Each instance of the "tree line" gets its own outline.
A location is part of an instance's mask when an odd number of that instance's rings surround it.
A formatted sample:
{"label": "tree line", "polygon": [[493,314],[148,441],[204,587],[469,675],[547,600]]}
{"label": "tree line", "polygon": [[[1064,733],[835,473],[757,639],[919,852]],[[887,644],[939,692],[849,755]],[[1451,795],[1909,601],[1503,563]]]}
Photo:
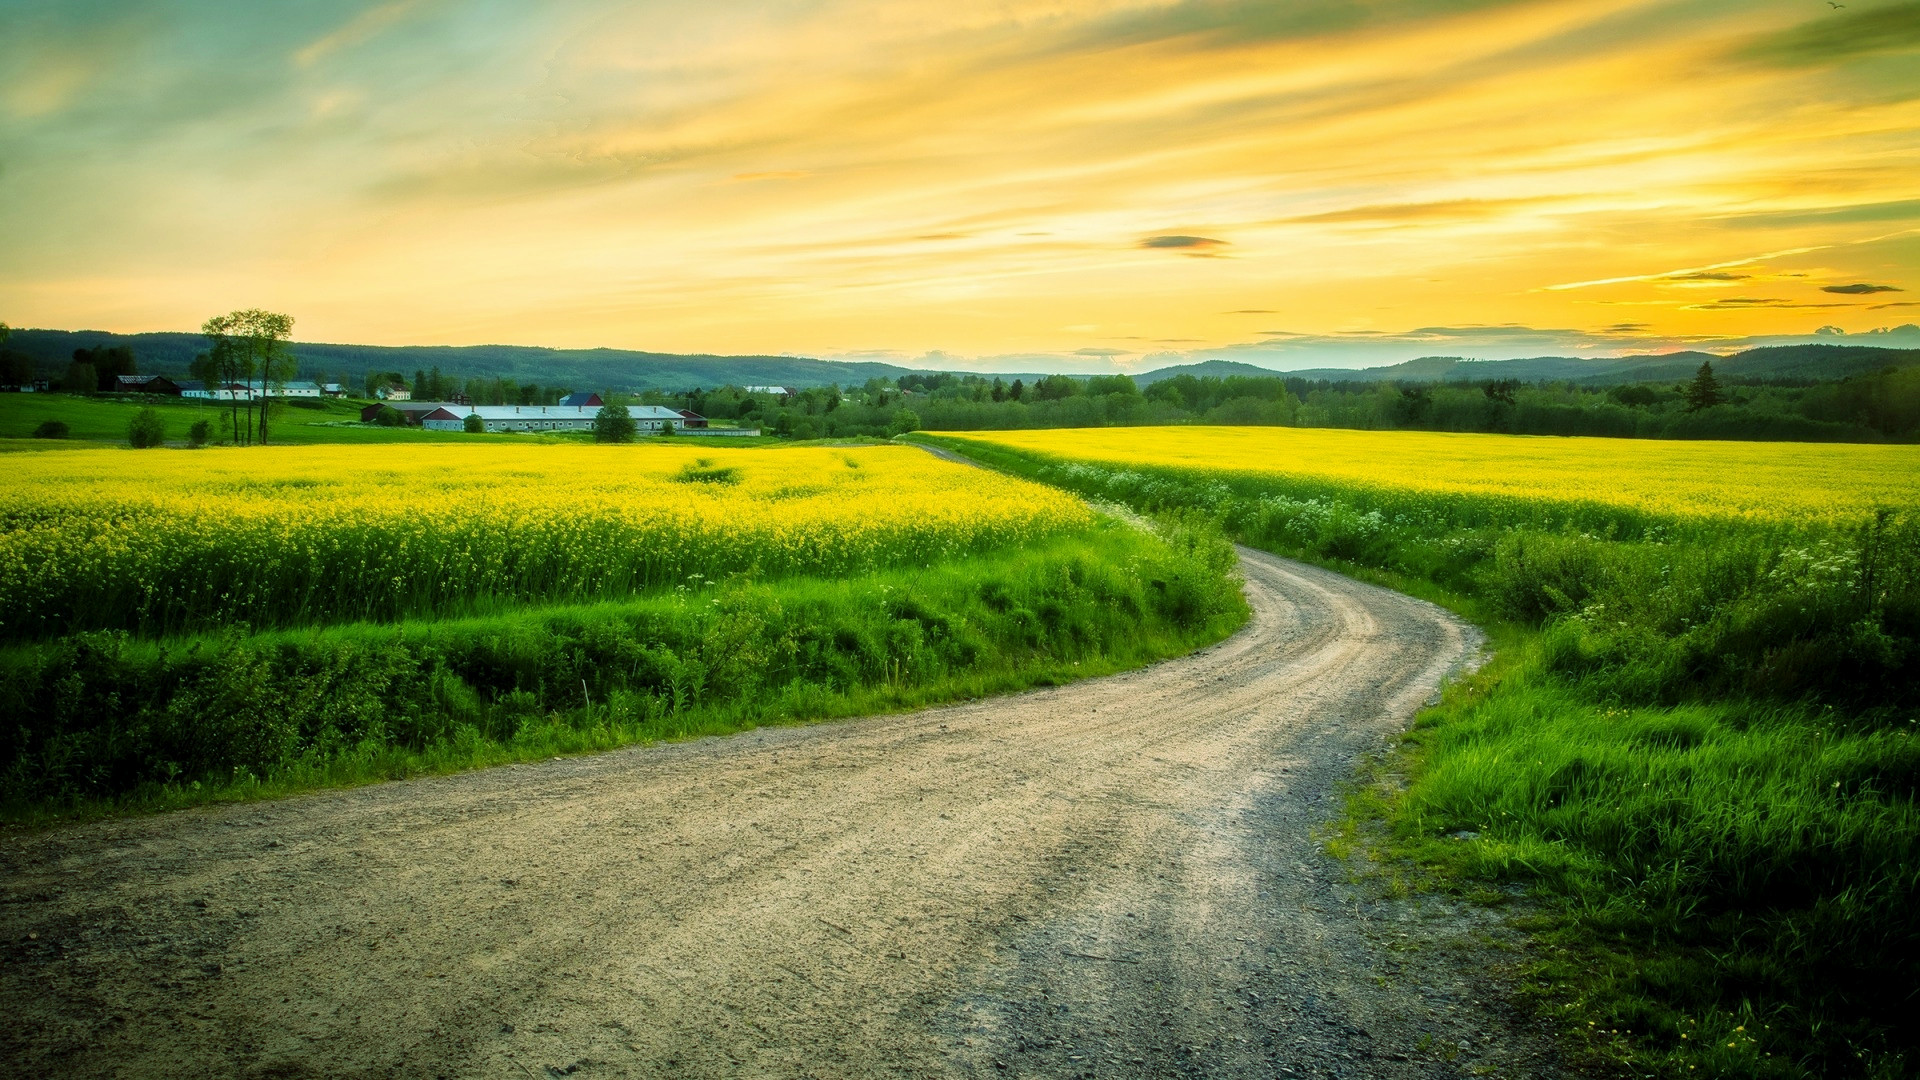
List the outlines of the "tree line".
{"label": "tree line", "polygon": [[907,430],[967,430],[1168,424],[1260,425],[1661,438],[1703,438],[1808,441],[1911,441],[1920,439],[1920,367],[1894,368],[1831,382],[1767,383],[1722,380],[1709,361],[1689,381],[1599,387],[1496,379],[1470,383],[1368,383],[1309,380],[1285,376],[1169,377],[1141,387],[1125,374],[1081,379],[1056,374],[1027,382],[986,375],[935,373],[869,381],[863,386],[809,388],[790,396],[753,395],[737,388],[641,396],[643,401],[688,409],[711,418],[757,424],[772,434],[793,438],[888,436]]}

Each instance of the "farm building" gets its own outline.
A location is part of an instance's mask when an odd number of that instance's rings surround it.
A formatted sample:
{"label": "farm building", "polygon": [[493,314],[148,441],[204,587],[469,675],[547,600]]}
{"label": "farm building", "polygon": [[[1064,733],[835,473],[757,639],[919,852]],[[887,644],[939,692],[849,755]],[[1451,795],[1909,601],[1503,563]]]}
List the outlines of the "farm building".
{"label": "farm building", "polygon": [[450,401],[430,401],[416,402],[408,400],[369,404],[360,411],[361,422],[372,422],[382,410],[390,408],[402,414],[408,424],[414,426],[419,426],[427,416],[442,408],[455,409],[466,409],[465,405]]}
{"label": "farm building", "polygon": [[[434,430],[462,431],[468,416],[478,415],[489,431],[590,431],[600,407],[589,406],[470,406],[444,405],[423,417],[422,426]],[[697,415],[658,406],[631,405],[625,407],[641,433],[657,433],[668,425],[679,428],[705,425],[705,419]]]}
{"label": "farm building", "polygon": [[599,394],[590,392],[576,392],[567,395],[559,401],[558,405],[570,407],[592,407],[597,408],[603,405],[604,401]]}
{"label": "farm building", "polygon": [[250,380],[245,385],[252,395],[256,397],[263,395],[274,398],[319,398],[322,394],[320,385],[312,381],[274,381],[266,384],[259,380]]}
{"label": "farm building", "polygon": [[177,396],[182,393],[182,386],[174,381],[163,376],[133,374],[135,375],[117,375],[114,390],[121,393],[144,393]]}
{"label": "farm building", "polygon": [[252,400],[255,395],[247,386],[239,383],[224,383],[211,386],[201,381],[196,380],[181,383],[181,396],[188,399],[225,401],[244,400]]}

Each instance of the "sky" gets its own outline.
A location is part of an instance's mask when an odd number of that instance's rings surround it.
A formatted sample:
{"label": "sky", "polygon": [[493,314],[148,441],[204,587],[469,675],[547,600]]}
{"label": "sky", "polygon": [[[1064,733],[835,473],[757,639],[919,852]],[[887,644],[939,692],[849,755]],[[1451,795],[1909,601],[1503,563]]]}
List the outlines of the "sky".
{"label": "sky", "polygon": [[1920,347],[1920,12],[1916,0],[934,0],[734,0],[730,3],[458,0],[0,0],[0,320],[21,327],[188,331],[223,310],[259,306],[293,314],[298,340],[390,344],[512,344],[816,356],[996,370],[1131,370],[1216,357],[1279,367],[1361,366],[1423,356],[1608,355],[1813,340]]}

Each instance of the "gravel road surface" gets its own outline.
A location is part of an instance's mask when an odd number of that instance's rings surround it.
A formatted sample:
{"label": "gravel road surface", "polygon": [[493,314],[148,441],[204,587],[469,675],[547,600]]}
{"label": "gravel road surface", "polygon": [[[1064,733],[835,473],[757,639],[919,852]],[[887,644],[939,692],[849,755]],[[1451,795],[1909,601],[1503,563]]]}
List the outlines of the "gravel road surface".
{"label": "gravel road surface", "polygon": [[1487,930],[1469,913],[1368,897],[1317,840],[1359,755],[1378,749],[1481,643],[1476,631],[1432,606],[1301,564],[1243,550],[1252,623],[1216,648],[1122,676],[916,713],[718,738],[299,797],[0,837],[0,1062],[9,1076],[245,1077],[866,1076],[1414,1077],[1558,1075],[1539,1037],[1503,1009],[1480,970],[1488,952],[1457,944]]}

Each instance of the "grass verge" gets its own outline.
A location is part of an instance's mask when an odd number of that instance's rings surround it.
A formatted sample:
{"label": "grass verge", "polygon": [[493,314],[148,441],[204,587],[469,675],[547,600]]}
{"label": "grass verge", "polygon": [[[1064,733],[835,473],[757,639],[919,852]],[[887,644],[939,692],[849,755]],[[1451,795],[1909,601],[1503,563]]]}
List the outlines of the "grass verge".
{"label": "grass verge", "polygon": [[1764,527],[1601,520],[1590,506],[1559,513],[1549,499],[1509,509],[1486,501],[1461,513],[1443,497],[1289,486],[1285,477],[1233,487],[1176,471],[1107,469],[984,444],[915,436],[1012,472],[1149,512],[1211,520],[1241,542],[1355,573],[1445,604],[1494,629],[1500,656],[1420,716],[1388,768],[1404,785],[1365,785],[1354,812],[1373,815],[1388,851],[1417,878],[1474,895],[1532,894],[1525,924],[1543,944],[1529,979],[1533,995],[1587,1057],[1636,1075],[1759,1077],[1908,1076],[1920,1065],[1920,1031],[1910,1021],[1920,984],[1920,688],[1911,673],[1920,656],[1920,529],[1910,514],[1884,514],[1854,526]]}
{"label": "grass verge", "polygon": [[1229,547],[1215,535],[1184,529],[1158,537],[1106,518],[1088,530],[1008,552],[850,578],[731,583],[599,605],[535,607],[488,617],[145,640],[107,631],[0,650],[0,780],[5,780],[0,819],[22,824],[259,797],[677,738],[923,706],[1104,674],[1181,654],[1226,636],[1246,618]]}

